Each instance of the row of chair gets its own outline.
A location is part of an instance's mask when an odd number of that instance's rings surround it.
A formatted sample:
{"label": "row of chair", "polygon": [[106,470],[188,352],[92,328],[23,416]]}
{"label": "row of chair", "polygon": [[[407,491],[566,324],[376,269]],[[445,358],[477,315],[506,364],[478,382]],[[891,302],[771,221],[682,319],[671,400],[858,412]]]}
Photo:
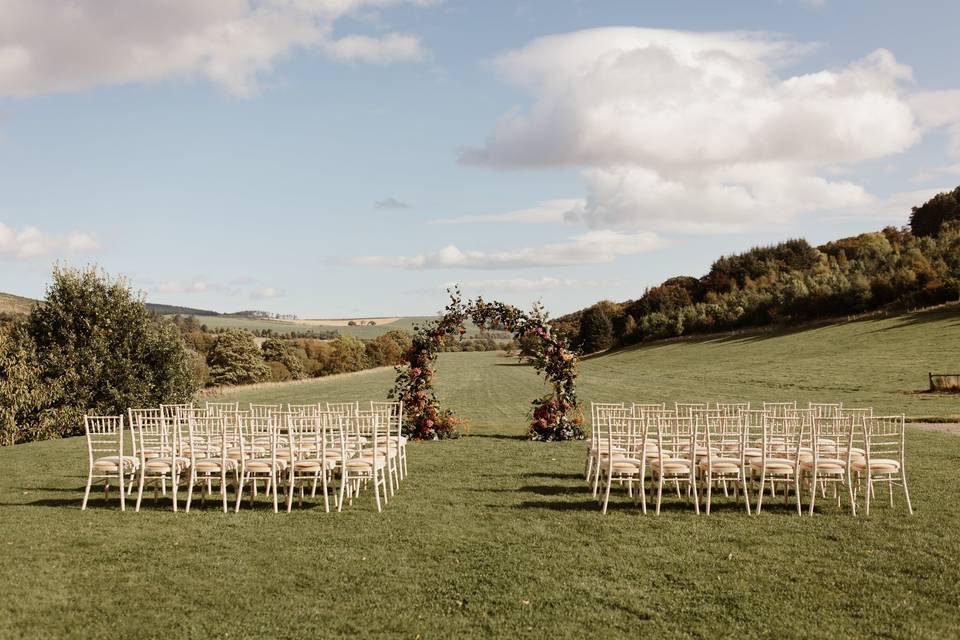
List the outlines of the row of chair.
{"label": "row of chair", "polygon": [[155,501],[170,488],[173,511],[178,510],[178,492],[186,488],[185,510],[189,512],[195,491],[199,486],[202,503],[217,487],[224,511],[228,511],[228,488],[233,487],[235,499],[234,511],[239,511],[246,488],[253,506],[261,481],[277,512],[281,491],[290,512],[296,490],[302,505],[308,486],[312,497],[321,489],[325,511],[330,511],[331,494],[338,512],[365,488],[372,486],[378,512],[407,476],[406,438],[402,435],[403,407],[399,402],[370,402],[368,409],[360,409],[360,402],[292,405],[253,404],[241,411],[237,403],[208,403],[203,408],[185,404],[142,409],[129,409],[126,416],[86,416],[85,421],[89,469],[82,509],[86,509],[93,482],[102,480],[106,499],[113,482],[118,487],[122,511],[136,484],[136,511],[140,509],[145,488],[153,486]]}
{"label": "row of chair", "polygon": [[839,507],[844,493],[854,516],[861,490],[865,497],[864,511],[868,516],[876,485],[887,485],[891,507],[895,486],[902,488],[909,514],[913,512],[905,473],[905,416],[875,416],[871,408],[845,408],[839,403],[812,403],[801,409],[793,402],[764,403],[762,409],[752,409],[749,403],[677,403],[670,409],[659,403],[592,403],[591,408],[591,435],[584,475],[606,514],[612,486],[623,486],[646,514],[648,491],[657,515],[660,511],[665,486],[691,501],[699,514],[701,497],[708,515],[715,495],[719,490],[727,497],[731,489],[738,504],[742,495],[745,511],[760,513],[768,487],[773,497],[779,488],[786,503],[792,493],[798,514],[802,514],[802,495],[808,495],[808,514],[813,515],[818,492],[825,498],[829,487]]}

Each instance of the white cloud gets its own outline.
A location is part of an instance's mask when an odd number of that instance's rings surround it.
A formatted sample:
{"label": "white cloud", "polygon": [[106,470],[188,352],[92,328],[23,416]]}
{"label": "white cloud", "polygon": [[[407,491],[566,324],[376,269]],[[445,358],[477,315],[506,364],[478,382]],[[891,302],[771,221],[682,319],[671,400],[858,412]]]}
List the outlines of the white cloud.
{"label": "white cloud", "polygon": [[250,294],[251,299],[257,300],[274,299],[282,296],[283,292],[277,288],[271,287],[265,287],[253,290]]}
{"label": "white cloud", "polygon": [[928,130],[945,129],[949,139],[948,152],[955,158],[960,158],[960,90],[944,90],[942,91],[926,91],[918,92],[910,96],[909,100],[921,126]]}
{"label": "white cloud", "polygon": [[582,210],[585,205],[585,201],[581,199],[556,199],[541,202],[532,207],[505,213],[472,215],[432,220],[431,224],[479,224],[513,222],[518,223],[540,224],[551,223],[563,223],[569,212]]}
{"label": "white cloud", "polygon": [[24,260],[41,257],[93,252],[101,249],[99,242],[93,234],[87,232],[75,231],[65,234],[52,234],[46,233],[33,226],[22,227],[19,231],[0,222],[0,257],[11,257],[15,259]]}
{"label": "white cloud", "polygon": [[211,283],[201,278],[195,278],[187,281],[166,281],[159,284],[155,290],[160,293],[175,294],[206,293],[224,290],[221,285]]}
{"label": "white cloud", "polygon": [[136,0],[0,0],[0,96],[21,97],[111,84],[150,83],[169,78],[202,77],[241,97],[256,91],[257,77],[270,71],[279,59],[297,49],[317,50],[335,59],[382,63],[423,58],[426,52],[417,36],[390,32],[378,38],[361,35],[333,36],[334,21],[358,9],[410,3],[420,5],[432,4],[421,0]]}
{"label": "white cloud", "polygon": [[522,292],[536,292],[557,289],[581,289],[588,288],[593,289],[609,285],[615,282],[611,280],[590,280],[549,277],[539,278],[514,278],[456,282],[447,283],[443,288],[445,290],[458,283],[464,291]]}
{"label": "white cloud", "polygon": [[617,257],[649,251],[662,247],[664,243],[657,235],[648,232],[630,233],[621,233],[613,231],[593,231],[572,237],[567,242],[492,252],[469,250],[464,251],[453,245],[449,245],[433,253],[410,256],[369,256],[353,258],[349,263],[357,265],[395,267],[411,269],[432,269],[449,268],[472,269],[499,269],[572,266],[576,265],[610,263]]}
{"label": "white cloud", "polygon": [[886,224],[903,225],[911,214],[912,207],[921,205],[935,195],[942,192],[952,190],[953,187],[935,187],[894,193],[883,198],[876,198],[870,204],[839,210],[824,212],[821,217],[831,220],[859,220],[868,219],[877,224]]}
{"label": "white cloud", "polygon": [[912,70],[882,48],[845,67],[792,76],[780,73],[784,66],[814,48],[765,33],[700,33],[626,27],[594,29],[540,38],[495,60],[496,67],[509,81],[532,93],[536,100],[528,110],[512,110],[497,123],[483,146],[463,151],[460,162],[503,168],[582,166],[588,192],[586,206],[570,216],[596,228],[655,229],[696,233],[734,231],[757,223],[786,221],[803,212],[866,205],[874,200],[860,185],[823,178],[858,163],[900,153],[920,140],[923,118],[901,87],[912,79]]}

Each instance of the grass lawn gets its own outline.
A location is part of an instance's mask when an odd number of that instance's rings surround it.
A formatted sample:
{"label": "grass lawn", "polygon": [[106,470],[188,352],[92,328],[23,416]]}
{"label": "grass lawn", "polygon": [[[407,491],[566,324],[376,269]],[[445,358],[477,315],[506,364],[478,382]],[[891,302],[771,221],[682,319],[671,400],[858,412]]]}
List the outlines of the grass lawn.
{"label": "grass lawn", "polygon": [[[86,472],[82,439],[0,448],[0,532],[6,552],[0,557],[0,636],[166,637],[335,636],[461,637],[468,636],[584,637],[673,636],[900,637],[960,637],[960,571],[959,436],[911,429],[908,435],[908,465],[916,515],[908,518],[901,503],[856,520],[820,501],[816,518],[798,518],[779,504],[766,504],[763,515],[751,518],[729,503],[706,518],[674,499],[660,517],[643,516],[619,493],[606,517],[600,515],[580,476],[585,443],[539,444],[522,439],[528,406],[541,384],[532,370],[495,354],[447,354],[441,359],[438,378],[440,396],[473,423],[470,439],[410,445],[410,478],[381,515],[368,494],[342,513],[325,514],[317,505],[276,516],[263,504],[225,515],[210,506],[189,515],[151,506],[137,515],[93,499],[91,511],[78,511]],[[920,395],[927,371],[955,367],[960,358],[960,315],[935,312],[762,337],[667,343],[584,361],[581,390],[584,400],[822,398],[921,415],[955,415],[960,398]],[[382,397],[393,378],[390,371],[235,394],[242,401],[295,401]]]}

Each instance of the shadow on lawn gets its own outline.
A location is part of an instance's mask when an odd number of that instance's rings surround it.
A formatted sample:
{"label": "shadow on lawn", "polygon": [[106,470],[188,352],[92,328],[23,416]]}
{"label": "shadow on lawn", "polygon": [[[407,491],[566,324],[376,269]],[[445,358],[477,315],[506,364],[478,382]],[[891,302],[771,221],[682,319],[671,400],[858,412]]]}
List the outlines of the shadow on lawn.
{"label": "shadow on lawn", "polygon": [[527,434],[483,434],[479,433],[477,434],[471,434],[469,438],[487,439],[504,440],[525,441],[529,441]]}

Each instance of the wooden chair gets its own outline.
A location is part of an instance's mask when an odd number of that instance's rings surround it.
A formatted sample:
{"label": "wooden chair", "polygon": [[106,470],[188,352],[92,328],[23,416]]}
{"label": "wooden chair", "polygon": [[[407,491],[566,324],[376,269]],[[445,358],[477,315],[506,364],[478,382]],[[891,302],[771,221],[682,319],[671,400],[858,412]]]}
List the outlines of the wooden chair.
{"label": "wooden chair", "polygon": [[599,496],[600,482],[600,467],[603,460],[609,455],[621,455],[626,453],[624,449],[618,445],[614,445],[614,449],[609,449],[608,433],[611,418],[623,418],[632,416],[632,409],[622,404],[618,406],[597,407],[596,419],[592,422],[593,427],[592,431],[594,441],[588,453],[589,457],[588,468],[591,475],[590,480],[592,495],[595,499]]}
{"label": "wooden chair", "polygon": [[812,451],[808,457],[801,451],[800,467],[803,479],[807,482],[810,495],[808,513],[813,516],[818,488],[825,498],[827,485],[833,486],[833,496],[839,508],[841,504],[841,494],[838,489],[845,488],[849,497],[852,513],[856,516],[856,504],[851,469],[852,457],[853,419],[849,417],[829,416],[817,416],[812,423],[811,437]]}
{"label": "wooden chair", "polygon": [[602,457],[599,462],[600,477],[604,487],[604,494],[602,500],[602,513],[606,514],[612,485],[615,481],[622,485],[626,483],[629,496],[636,498],[634,492],[634,484],[642,502],[642,510],[646,513],[646,505],[644,483],[646,469],[644,444],[646,437],[643,418],[630,415],[612,415],[609,419],[606,431],[606,451],[623,451]]}
{"label": "wooden chair", "polygon": [[875,484],[886,484],[888,488],[890,507],[894,506],[894,486],[902,487],[909,515],[913,514],[912,505],[907,484],[905,468],[905,418],[902,414],[889,416],[877,416],[865,418],[863,430],[863,438],[865,453],[864,457],[853,461],[852,466],[859,476],[858,483],[866,482],[864,514],[869,516],[872,497],[874,493],[873,488]]}
{"label": "wooden chair", "polygon": [[[354,496],[358,495],[362,486],[372,484],[378,513],[382,511],[382,504],[388,504],[387,489],[387,453],[382,439],[378,438],[380,417],[376,412],[370,415],[339,416],[345,433],[341,439],[342,454],[341,461],[341,480],[338,510],[342,510],[345,499],[352,505]],[[351,451],[351,442],[359,443],[364,441],[368,444],[357,450]],[[383,490],[383,497],[381,502],[381,486]]]}
{"label": "wooden chair", "polygon": [[763,421],[761,456],[750,460],[752,475],[759,478],[759,487],[757,493],[755,514],[759,514],[762,510],[766,484],[769,480],[774,496],[776,484],[782,484],[786,504],[792,487],[795,494],[797,513],[801,515],[801,501],[799,479],[799,466],[800,444],[803,434],[803,420],[798,417],[780,417],[765,415]]}
{"label": "wooden chair", "polygon": [[404,409],[401,401],[390,401],[386,402],[370,401],[370,410],[384,412],[388,420],[387,428],[388,438],[394,445],[394,449],[397,455],[397,484],[407,477],[407,456],[406,451],[407,439],[402,433],[402,428],[404,417]]}
{"label": "wooden chair", "polygon": [[599,442],[597,438],[597,430],[601,420],[605,419],[603,414],[609,411],[614,410],[623,411],[625,407],[624,403],[599,403],[591,402],[591,412],[589,445],[585,461],[584,472],[584,478],[589,484],[594,485],[594,477],[599,473],[595,468],[595,461],[600,449]]}
{"label": "wooden chair", "polygon": [[124,416],[119,416],[84,416],[84,422],[88,455],[88,476],[81,511],[86,509],[92,484],[95,479],[104,481],[104,500],[109,498],[110,480],[116,480],[119,491],[121,510],[125,510],[125,500],[128,482],[131,488],[140,461],[125,448],[125,433]]}
{"label": "wooden chair", "polygon": [[190,446],[187,498],[184,512],[190,512],[194,490],[198,483],[201,487],[201,505],[203,505],[207,496],[212,494],[212,485],[216,483],[219,489],[224,513],[228,512],[228,498],[227,493],[228,475],[237,471],[237,461],[227,455],[228,446],[226,444],[229,440],[224,416],[188,416],[186,423]]}
{"label": "wooden chair", "polygon": [[250,488],[250,505],[253,506],[257,493],[257,481],[264,480],[265,493],[272,494],[273,510],[278,513],[278,487],[280,476],[287,468],[287,463],[277,456],[280,445],[279,430],[273,418],[255,418],[250,415],[239,418],[238,428],[239,456],[239,479],[236,494],[235,511],[239,512],[244,488],[249,482]]}
{"label": "wooden chair", "polygon": [[189,468],[190,460],[177,454],[177,439],[172,431],[176,420],[170,420],[163,416],[161,411],[161,415],[134,415],[136,436],[138,441],[139,463],[139,477],[137,498],[135,511],[139,512],[141,506],[144,490],[147,484],[152,484],[154,488],[154,501],[158,501],[160,492],[167,495],[167,483],[169,482],[172,494],[172,508],[175,513],[178,509],[178,499],[177,492],[182,480],[182,474]]}
{"label": "wooden chair", "polygon": [[700,494],[704,496],[706,514],[710,515],[714,486],[719,485],[727,496],[728,483],[732,483],[734,488],[734,496],[738,504],[742,492],[748,516],[750,512],[750,501],[746,490],[745,453],[746,444],[740,416],[719,416],[708,416],[705,425],[703,446],[702,450],[705,455],[698,456],[697,467],[700,485]]}
{"label": "wooden chair", "polygon": [[311,497],[315,496],[318,484],[322,489],[325,512],[330,512],[329,491],[332,480],[332,473],[337,464],[337,452],[327,448],[331,440],[329,414],[325,416],[318,414],[310,417],[295,415],[288,418],[289,426],[287,432],[289,449],[296,453],[288,466],[287,493],[287,511],[291,512],[294,494],[299,486],[299,504],[302,508],[307,483],[311,485]]}
{"label": "wooden chair", "polygon": [[673,481],[677,491],[678,497],[682,497],[681,492],[681,485],[686,485],[688,498],[692,494],[695,511],[699,515],[699,502],[697,494],[695,452],[697,447],[695,424],[692,416],[679,416],[675,417],[658,417],[656,430],[657,456],[651,461],[651,492],[655,483],[657,490],[655,514],[659,515],[662,501],[663,487],[665,483]]}

